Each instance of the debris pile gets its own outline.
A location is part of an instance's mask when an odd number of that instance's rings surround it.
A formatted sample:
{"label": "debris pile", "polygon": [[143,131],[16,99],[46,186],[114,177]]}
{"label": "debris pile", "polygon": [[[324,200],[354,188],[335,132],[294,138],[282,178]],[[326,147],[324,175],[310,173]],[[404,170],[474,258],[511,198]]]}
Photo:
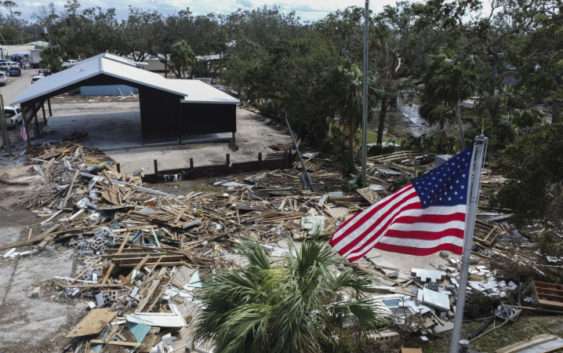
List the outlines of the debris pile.
{"label": "debris pile", "polygon": [[[305,154],[306,164],[315,185],[315,192],[301,190],[300,169],[270,171],[252,175],[240,175],[213,181],[206,190],[177,195],[143,185],[140,178],[122,175],[113,161],[103,154],[72,143],[43,147],[33,152],[30,163],[43,182],[24,204],[41,218],[39,235],[30,231],[27,238],[0,248],[4,258],[28,256],[60,244],[76,249],[76,264],[73,277],[56,277],[45,281],[41,287],[54,289],[61,300],[85,300],[90,310],[66,335],[70,340],[67,352],[99,352],[108,346],[140,352],[167,352],[194,349],[193,322],[200,308],[194,294],[204,278],[215,269],[240,265],[241,258],[232,247],[243,240],[259,241],[273,256],[284,257],[288,252],[288,242],[312,238],[326,238],[352,213],[383,198],[407,180],[432,167],[437,159],[433,156],[404,151],[370,158],[370,185],[350,193],[337,191],[342,185],[339,172],[331,169],[329,160],[320,159],[314,154]],[[393,323],[393,328],[402,333],[413,334],[424,341],[451,330],[458,284],[459,257],[440,254],[441,262],[432,268],[411,268],[406,277],[399,269],[378,264],[377,258],[362,260],[356,268],[373,274],[373,301]],[[485,296],[495,303],[493,311],[502,303],[521,304],[510,301],[512,294],[521,290],[523,277],[513,270],[510,274],[496,267],[495,263],[518,264],[536,277],[542,278],[553,267],[541,268],[541,257],[531,249],[516,247],[509,241],[521,234],[508,222],[510,213],[482,207],[476,230],[476,243],[470,269],[469,295]],[[544,303],[557,288],[541,282],[536,282],[537,300]],[[394,337],[395,333],[386,330],[384,337]],[[200,351],[210,351],[211,347],[196,347]],[[491,182],[502,182],[502,178],[494,177]],[[514,247],[506,252],[507,243]]]}

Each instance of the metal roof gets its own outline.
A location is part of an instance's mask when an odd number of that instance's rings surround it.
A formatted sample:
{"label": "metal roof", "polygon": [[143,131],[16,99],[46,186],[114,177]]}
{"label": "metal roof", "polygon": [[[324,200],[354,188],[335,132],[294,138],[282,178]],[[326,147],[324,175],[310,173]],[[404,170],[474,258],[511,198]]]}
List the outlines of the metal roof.
{"label": "metal roof", "polygon": [[69,68],[38,80],[17,97],[14,103],[23,103],[44,96],[102,74],[136,84],[175,94],[183,97],[182,102],[189,103],[205,103],[238,104],[239,100],[210,85],[198,80],[168,79],[158,74],[137,67],[129,59],[108,53],[104,53],[84,60]]}

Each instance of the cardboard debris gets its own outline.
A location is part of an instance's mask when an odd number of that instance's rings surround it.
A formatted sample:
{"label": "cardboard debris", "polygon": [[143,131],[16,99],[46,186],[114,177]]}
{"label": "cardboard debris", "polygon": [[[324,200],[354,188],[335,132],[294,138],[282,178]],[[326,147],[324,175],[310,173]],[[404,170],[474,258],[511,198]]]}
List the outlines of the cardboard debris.
{"label": "cardboard debris", "polygon": [[407,348],[403,347],[402,349],[401,347],[401,353],[423,353],[423,350],[420,348]]}

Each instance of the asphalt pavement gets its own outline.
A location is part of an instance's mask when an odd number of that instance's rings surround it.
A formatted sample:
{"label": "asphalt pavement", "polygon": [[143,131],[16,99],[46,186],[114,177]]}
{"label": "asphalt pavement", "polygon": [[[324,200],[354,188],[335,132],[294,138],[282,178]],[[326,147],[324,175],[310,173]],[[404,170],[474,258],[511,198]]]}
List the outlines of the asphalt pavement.
{"label": "asphalt pavement", "polygon": [[0,94],[3,96],[5,105],[10,105],[22,91],[31,85],[31,80],[32,76],[36,75],[38,71],[37,69],[29,69],[27,70],[22,70],[22,76],[18,77],[8,77],[8,80],[5,86],[0,86]]}

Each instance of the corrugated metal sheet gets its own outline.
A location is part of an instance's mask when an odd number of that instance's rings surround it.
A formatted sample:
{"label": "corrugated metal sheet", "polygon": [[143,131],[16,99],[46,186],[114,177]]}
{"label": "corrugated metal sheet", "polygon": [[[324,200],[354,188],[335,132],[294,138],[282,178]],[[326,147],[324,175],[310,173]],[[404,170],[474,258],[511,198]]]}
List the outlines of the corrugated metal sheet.
{"label": "corrugated metal sheet", "polygon": [[129,59],[110,54],[104,53],[82,61],[70,68],[41,79],[32,85],[16,98],[16,103],[24,103],[52,93],[99,75],[105,75],[123,80],[134,84],[152,88],[184,97],[183,102],[192,103],[206,103],[239,104],[237,99],[199,80],[183,80],[167,79],[160,75],[134,66]]}

